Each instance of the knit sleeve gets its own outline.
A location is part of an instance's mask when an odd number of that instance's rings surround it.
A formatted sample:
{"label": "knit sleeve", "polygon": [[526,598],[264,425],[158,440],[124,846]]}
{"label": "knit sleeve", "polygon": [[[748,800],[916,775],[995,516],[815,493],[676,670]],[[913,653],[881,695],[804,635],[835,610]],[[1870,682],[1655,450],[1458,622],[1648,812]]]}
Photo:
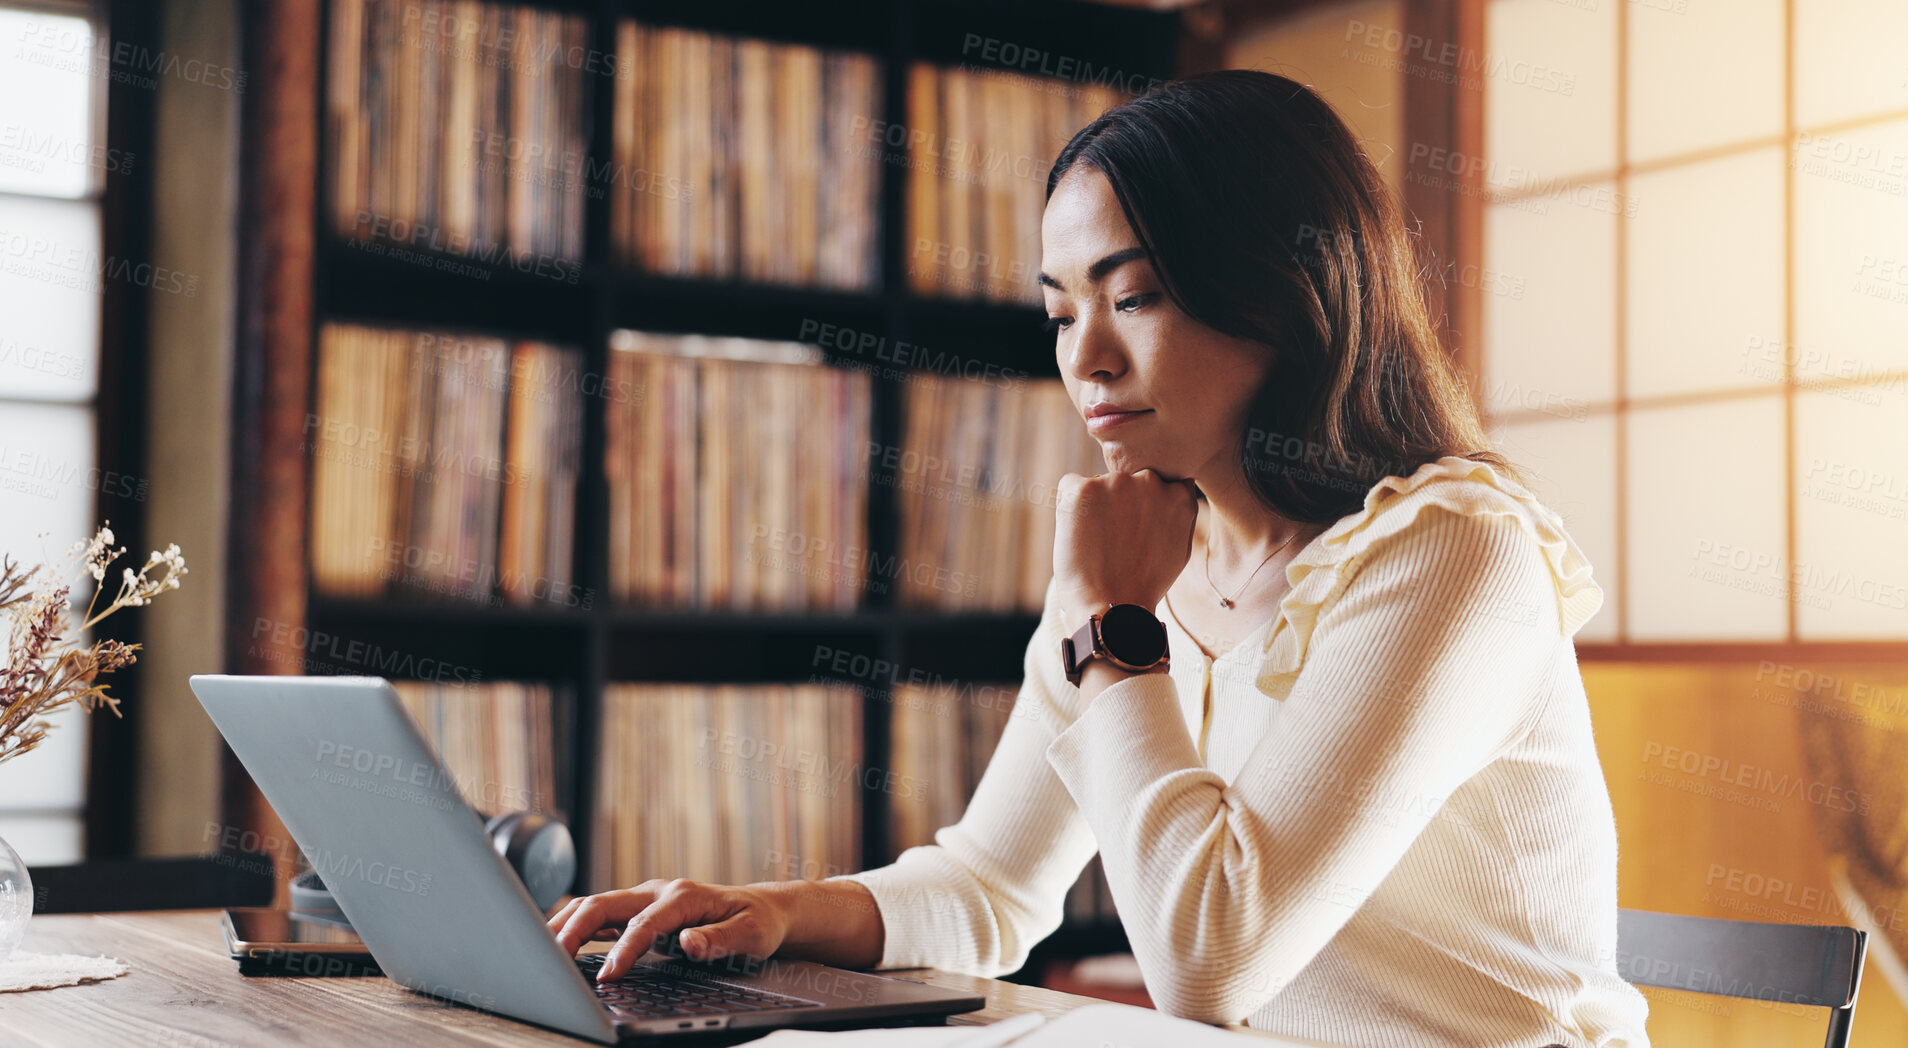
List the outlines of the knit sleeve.
{"label": "knit sleeve", "polygon": [[1414,522],[1364,549],[1334,599],[1320,608],[1303,668],[1292,685],[1277,728],[1260,740],[1230,785],[1200,763],[1166,677],[1142,674],[1110,685],[1051,743],[1046,756],[1097,836],[1106,875],[1150,994],[1162,1011],[1211,1022],[1240,1021],[1269,1001],[1312,960],[1383,881],[1450,794],[1514,741],[1535,712],[1537,686],[1556,645],[1564,642],[1554,581],[1536,537],[1514,515],[1464,515],[1434,505],[1416,513]]}
{"label": "knit sleeve", "polygon": [[885,931],[880,968],[931,967],[992,977],[1019,969],[1033,945],[1060,926],[1066,893],[1097,849],[1090,828],[1046,759],[1046,750],[1077,709],[1078,691],[1066,681],[1058,659],[1061,628],[1051,585],[1042,618],[1025,652],[1023,681],[1008,723],[961,820],[936,832],[934,844],[909,848],[888,866],[830,879],[857,881],[873,894]]}

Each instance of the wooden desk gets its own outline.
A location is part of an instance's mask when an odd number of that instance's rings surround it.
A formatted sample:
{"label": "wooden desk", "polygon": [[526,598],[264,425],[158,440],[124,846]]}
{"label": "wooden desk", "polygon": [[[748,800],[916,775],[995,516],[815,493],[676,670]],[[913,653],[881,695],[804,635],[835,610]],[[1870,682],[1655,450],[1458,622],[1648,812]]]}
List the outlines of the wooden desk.
{"label": "wooden desk", "polygon": [[[205,1048],[220,1046],[370,1044],[444,1045],[546,1045],[573,1048],[588,1041],[442,1002],[406,990],[385,978],[242,977],[225,949],[217,911],[44,916],[34,917],[21,948],[33,952],[113,955],[129,964],[130,973],[104,983],[0,995],[0,1040],[9,1045],[127,1044]],[[902,974],[934,984],[986,994],[985,1009],[952,1017],[953,1024],[983,1024],[1031,1010],[1054,1016],[1096,1001],[1092,998],[936,970],[913,970]]]}

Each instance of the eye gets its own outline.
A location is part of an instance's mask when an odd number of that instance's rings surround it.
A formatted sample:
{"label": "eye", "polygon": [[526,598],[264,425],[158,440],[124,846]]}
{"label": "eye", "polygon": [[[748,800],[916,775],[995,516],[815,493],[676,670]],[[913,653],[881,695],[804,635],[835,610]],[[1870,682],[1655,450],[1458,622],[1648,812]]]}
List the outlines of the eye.
{"label": "eye", "polygon": [[[1148,292],[1128,296],[1116,302],[1116,309],[1130,311],[1151,303],[1159,297],[1159,292]],[[1047,317],[1042,326],[1042,330],[1053,335],[1071,324],[1073,318],[1064,316]]]}

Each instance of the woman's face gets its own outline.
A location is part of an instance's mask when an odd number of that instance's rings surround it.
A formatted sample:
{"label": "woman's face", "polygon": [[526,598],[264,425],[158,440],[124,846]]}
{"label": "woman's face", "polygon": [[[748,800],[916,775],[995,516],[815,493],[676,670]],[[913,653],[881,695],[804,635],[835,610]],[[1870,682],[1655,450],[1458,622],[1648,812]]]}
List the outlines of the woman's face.
{"label": "woman's face", "polygon": [[1192,320],[1170,300],[1126,219],[1108,181],[1099,170],[1081,163],[1066,174],[1047,203],[1042,222],[1042,265],[1039,277],[1050,326],[1056,328],[1056,358],[1067,392],[1101,447],[1108,469],[1126,474],[1149,468],[1169,479],[1215,480],[1234,470],[1249,405],[1270,367],[1267,350],[1255,343],[1227,336]]}

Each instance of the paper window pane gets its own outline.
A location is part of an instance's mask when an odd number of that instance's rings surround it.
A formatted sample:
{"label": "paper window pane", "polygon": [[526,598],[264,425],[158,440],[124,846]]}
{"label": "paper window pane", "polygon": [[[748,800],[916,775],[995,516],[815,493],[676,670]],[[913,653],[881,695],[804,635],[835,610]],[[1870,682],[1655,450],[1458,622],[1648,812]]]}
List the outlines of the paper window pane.
{"label": "paper window pane", "polygon": [[1781,384],[1782,368],[1757,359],[1766,347],[1780,345],[1784,337],[1783,150],[1773,147],[1636,176],[1631,183],[1638,210],[1632,222],[1626,269],[1628,394],[1635,397]]}
{"label": "paper window pane", "polygon": [[1629,2],[1628,160],[1633,163],[1781,134],[1784,107],[1783,0],[1731,0],[1726,4],[1701,0],[1653,0],[1649,3]]}
{"label": "paper window pane", "polygon": [[1772,395],[1696,405],[1632,410],[1627,416],[1626,611],[1631,641],[1749,641],[1782,639],[1787,633],[1787,617],[1783,402]]}
{"label": "paper window pane", "polygon": [[[1549,413],[1580,411],[1585,403],[1607,402],[1615,397],[1615,215],[1608,208],[1557,199],[1492,204],[1485,208],[1484,382],[1482,402],[1495,413],[1534,411]],[[1594,186],[1600,201],[1612,200],[1609,182]]]}
{"label": "paper window pane", "polygon": [[46,718],[51,726],[44,741],[27,753],[0,764],[0,816],[15,814],[80,813],[84,802],[84,776],[89,712],[70,706]]}
{"label": "paper window pane", "polygon": [[91,26],[83,19],[40,12],[0,10],[0,47],[6,58],[0,61],[0,191],[73,198],[91,194],[108,159],[103,150],[96,157],[92,135],[96,78],[89,74],[95,63],[95,43]]}
{"label": "paper window pane", "polygon": [[0,838],[4,838],[29,866],[77,864],[83,858],[82,823],[79,815],[0,815]]}
{"label": "paper window pane", "polygon": [[[74,542],[92,537],[97,483],[94,411],[89,407],[56,404],[8,403],[0,406],[0,551],[25,564],[44,563],[63,576],[72,569],[64,554]],[[0,831],[30,862],[72,861],[78,856],[79,836],[77,817],[83,802],[87,723],[83,711],[69,710],[49,718],[56,726],[36,750],[0,764],[0,820],[22,827],[22,840],[4,827]],[[23,811],[61,816],[21,824],[14,814]]]}
{"label": "paper window pane", "polygon": [[1796,480],[1798,636],[1804,640],[1859,639],[1908,639],[1908,423],[1908,396],[1900,389],[1858,387],[1798,394],[1796,409]]}
{"label": "paper window pane", "polygon": [[0,551],[23,563],[55,563],[75,541],[90,539],[95,529],[95,492],[99,484],[96,465],[94,412],[90,407],[31,403],[0,403]]}
{"label": "paper window pane", "polygon": [[1486,181],[1494,190],[1512,190],[1543,179],[1609,172],[1616,166],[1615,94],[1617,4],[1578,5],[1507,0],[1491,0],[1485,11],[1486,69],[1498,71],[1482,78],[1485,104]]}
{"label": "paper window pane", "polygon": [[1613,642],[1618,639],[1617,620],[1620,574],[1617,559],[1617,520],[1616,417],[1612,414],[1583,414],[1573,417],[1521,423],[1505,423],[1498,427],[1499,450],[1529,478],[1531,490],[1548,507],[1562,516],[1566,529],[1592,564],[1593,578],[1604,593],[1603,607],[1577,633],[1579,642]]}
{"label": "paper window pane", "polygon": [[1893,371],[1908,370],[1908,119],[1854,130],[1798,136],[1793,163],[1796,202],[1794,272],[1796,299],[1796,345],[1791,349],[1800,383],[1871,378]]}
{"label": "paper window pane", "polygon": [[0,319],[0,399],[91,400],[96,389],[101,297],[102,262],[98,207],[92,202],[0,195]]}
{"label": "paper window pane", "polygon": [[1908,38],[1908,5],[1898,0],[1798,0],[1795,5],[1795,114],[1798,126],[1805,127],[1908,108],[1908,53],[1903,50]]}

